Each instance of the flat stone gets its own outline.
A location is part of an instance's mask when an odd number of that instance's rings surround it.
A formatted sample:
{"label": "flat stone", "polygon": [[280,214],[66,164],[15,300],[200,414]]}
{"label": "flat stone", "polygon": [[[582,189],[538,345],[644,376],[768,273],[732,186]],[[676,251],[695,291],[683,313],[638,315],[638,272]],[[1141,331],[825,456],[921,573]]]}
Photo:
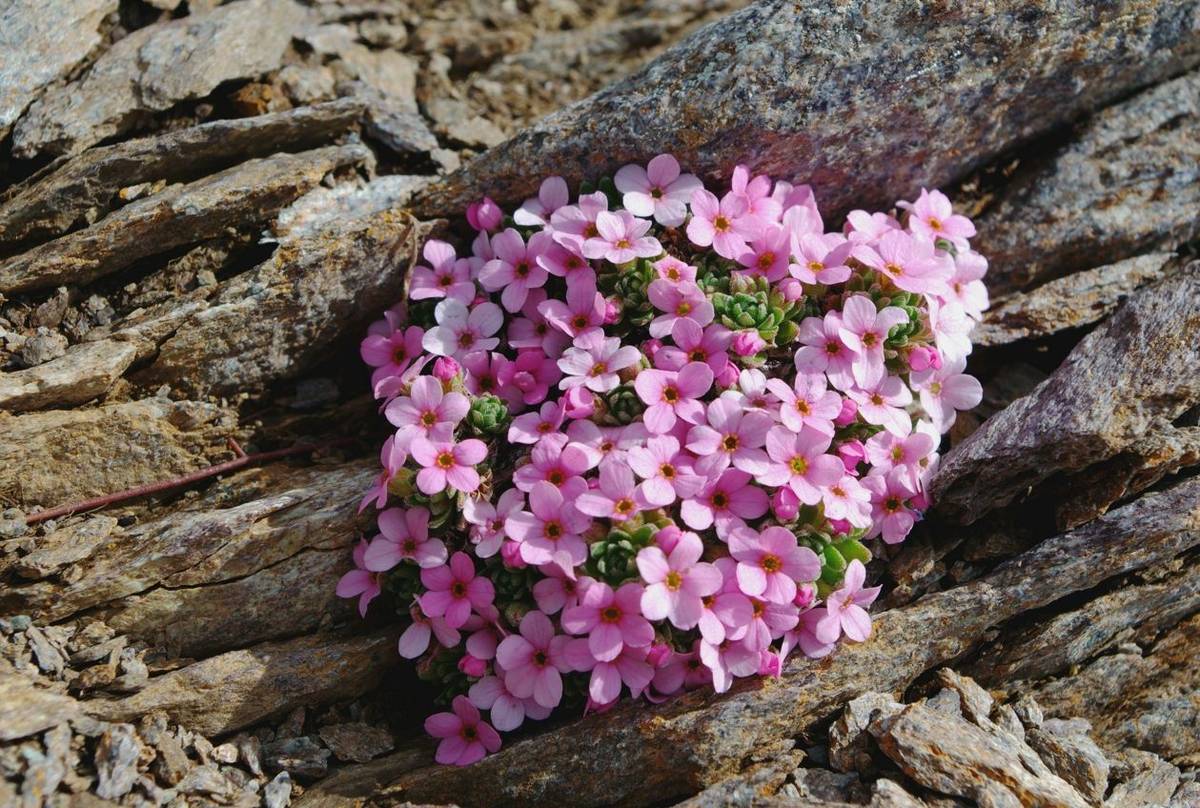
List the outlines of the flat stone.
{"label": "flat stone", "polygon": [[0,8],[0,138],[5,137],[11,126],[46,87],[62,78],[86,57],[100,42],[99,27],[105,17],[118,9],[118,0],[12,0]]}
{"label": "flat stone", "polygon": [[786,181],[812,184],[823,210],[835,215],[852,207],[880,208],[955,179],[1014,146],[1151,83],[1177,74],[1200,61],[1194,2],[1130,0],[1086,8],[1042,7],[1012,0],[972,8],[951,4],[913,8],[881,0],[857,0],[835,6],[771,0],[755,3],[695,32],[632,76],[547,117],[482,156],[423,195],[415,211],[424,216],[457,214],[482,192],[509,203],[533,195],[543,177],[559,173],[571,184],[612,174],[619,166],[669,152],[705,180],[727,179],[738,162]]}
{"label": "flat stone", "polygon": [[263,746],[263,762],[268,771],[286,771],[292,775],[309,778],[320,778],[328,772],[328,759],[331,754],[330,750],[324,748],[312,738],[304,736],[271,742]]}
{"label": "flat stone", "polygon": [[25,340],[17,356],[27,368],[34,368],[64,355],[68,345],[67,339],[57,331],[41,331]]}
{"label": "flat stone", "polygon": [[78,702],[67,695],[38,687],[28,678],[0,666],[0,741],[14,741],[34,735],[57,726],[79,714]]}
{"label": "flat stone", "polygon": [[1200,400],[1200,261],[1196,261],[1160,282],[1137,291],[1111,318],[1081,341],[1054,374],[1033,391],[991,418],[945,457],[930,490],[938,513],[956,522],[971,523],[992,509],[1005,506],[1055,473],[1076,472],[1120,453],[1157,425],[1174,420]]}
{"label": "flat stone", "polygon": [[100,798],[114,800],[128,794],[138,779],[137,764],[143,748],[132,726],[127,724],[117,724],[105,731],[101,736],[95,752],[95,765],[98,778],[96,793]]}
{"label": "flat stone", "polygon": [[73,346],[57,359],[23,370],[0,375],[0,409],[18,412],[54,406],[71,406],[84,403],[105,393],[133,362],[138,352],[135,344],[127,342],[98,342]]}
{"label": "flat stone", "polygon": [[76,153],[108,137],[126,132],[148,113],[165,110],[184,100],[205,96],[223,82],[258,76],[280,66],[294,33],[304,24],[308,16],[305,9],[291,0],[245,0],[202,13],[137,29],[115,44],[76,83],[50,90],[34,103],[13,131],[13,154],[26,159],[47,151],[53,154]]}
{"label": "flat stone", "polygon": [[843,772],[870,772],[874,766],[871,753],[872,742],[867,729],[871,723],[882,717],[889,717],[900,712],[904,707],[888,694],[867,693],[849,701],[841,715],[831,726],[829,732],[829,762],[835,770]]}
{"label": "flat stone", "polygon": [[1074,787],[1093,805],[1103,804],[1108,785],[1109,763],[1102,750],[1087,736],[1062,737],[1036,727],[1026,732],[1026,740],[1048,766]]}
{"label": "flat stone", "polygon": [[65,284],[81,284],[118,271],[140,259],[221,235],[230,227],[248,225],[270,219],[277,211],[317,185],[328,172],[340,167],[363,162],[369,158],[369,151],[361,145],[327,147],[297,154],[279,154],[266,158],[251,160],[195,182],[172,186],[128,205],[86,229],[69,234],[0,263],[0,292],[9,293]]}
{"label": "flat stone", "polygon": [[323,726],[317,733],[340,761],[364,763],[393,750],[395,744],[392,735],[388,730],[359,722]]}
{"label": "flat stone", "polygon": [[288,771],[280,771],[264,788],[264,805],[268,808],[286,808],[291,802],[292,783]]}

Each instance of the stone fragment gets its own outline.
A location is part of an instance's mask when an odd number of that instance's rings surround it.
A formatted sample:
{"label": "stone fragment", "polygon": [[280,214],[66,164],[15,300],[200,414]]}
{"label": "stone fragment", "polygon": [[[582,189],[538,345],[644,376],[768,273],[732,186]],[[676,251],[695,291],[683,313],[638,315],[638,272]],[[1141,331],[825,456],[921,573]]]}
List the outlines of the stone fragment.
{"label": "stone fragment", "polygon": [[86,229],[71,233],[0,263],[0,293],[32,290],[62,283],[81,284],[115,272],[142,258],[222,235],[228,227],[249,225],[272,218],[277,211],[318,184],[329,171],[368,160],[369,152],[361,145],[327,147],[294,155],[284,153],[247,162],[192,183],[169,187],[161,192],[132,203]]}
{"label": "stone fragment", "polygon": [[1130,779],[1115,786],[1111,794],[1104,804],[1106,808],[1137,808],[1164,805],[1171,799],[1180,783],[1180,772],[1178,768],[1164,761],[1155,759],[1147,768]]}
{"label": "stone fragment", "polygon": [[29,641],[30,647],[33,652],[35,661],[42,672],[56,677],[63,672],[66,662],[59,650],[51,643],[43,631],[36,626],[32,626],[24,632]]}
{"label": "stone fragment", "polygon": [[288,771],[281,771],[264,787],[264,805],[268,808],[285,808],[290,804],[291,798],[292,784]]}
{"label": "stone fragment", "polygon": [[1134,295],[1104,324],[1084,338],[1049,379],[993,417],[946,456],[931,487],[939,513],[958,522],[971,523],[990,510],[1007,504],[1056,472],[1075,472],[1120,453],[1157,425],[1174,420],[1200,400],[1200,260]]}
{"label": "stone fragment", "polygon": [[307,736],[302,736],[270,742],[263,747],[263,763],[268,771],[286,771],[292,775],[308,778],[321,778],[328,772],[328,759],[331,754],[330,750],[324,748],[315,740]]}
{"label": "stone fragment", "polygon": [[322,726],[318,734],[339,760],[347,762],[365,763],[394,749],[394,741],[390,732],[385,729],[358,722]]}
{"label": "stone fragment", "polygon": [[4,138],[15,121],[45,88],[63,77],[85,58],[100,41],[99,27],[106,16],[117,10],[119,0],[11,0],[0,7],[0,139]]}
{"label": "stone fragment", "polygon": [[118,191],[126,186],[152,182],[176,183],[194,180],[252,158],[263,158],[280,151],[296,152],[316,148],[346,131],[363,113],[363,103],[353,97],[293,110],[240,119],[221,120],[90,150],[65,162],[57,162],[9,190],[0,201],[0,242],[57,236],[79,224],[92,224],[111,210]]}
{"label": "stone fragment", "polygon": [[79,714],[78,703],[64,694],[36,687],[31,679],[11,671],[0,665],[0,741],[13,741],[31,736],[57,726]]}
{"label": "stone fragment", "polygon": [[66,353],[68,342],[66,338],[58,332],[39,329],[39,333],[26,339],[17,355],[21,362],[28,368],[34,368],[62,356]]}
{"label": "stone fragment", "polygon": [[841,715],[831,726],[829,732],[829,762],[836,771],[869,773],[873,768],[871,749],[872,741],[866,730],[872,722],[882,717],[889,717],[898,713],[904,707],[889,695],[877,693],[867,693],[849,701]]}
{"label": "stone fragment", "polygon": [[[28,580],[37,580],[50,576],[64,567],[88,557],[104,542],[117,526],[117,519],[102,515],[94,515],[79,523],[65,526],[42,537],[34,550],[16,561],[12,567],[18,575]],[[72,655],[72,664],[92,662],[97,660]]]}
{"label": "stone fragment", "polygon": [[920,11],[883,0],[860,0],[836,6],[764,0],[704,27],[628,78],[547,117],[481,157],[425,194],[416,209],[421,216],[457,214],[484,189],[497,200],[515,202],[534,193],[542,177],[560,173],[571,184],[613,173],[619,166],[669,152],[704,179],[727,178],[738,162],[786,181],[812,183],[823,209],[834,215],[851,207],[880,208],[952,180],[1015,145],[1148,84],[1172,76],[1199,62],[1196,3],[1133,0],[1085,8],[1037,7],[1011,0],[986,6],[937,5]]}
{"label": "stone fragment", "polygon": [[134,31],[103,54],[78,82],[50,90],[34,103],[13,131],[13,154],[26,160],[48,150],[54,154],[76,153],[106,138],[126,132],[148,113],[165,110],[181,101],[206,95],[223,82],[253,77],[279,67],[293,35],[306,21],[307,10],[290,0],[244,0],[203,13],[152,25]]}
{"label": "stone fragment", "polygon": [[1058,154],[1018,175],[1005,187],[998,202],[977,219],[979,234],[972,244],[989,258],[988,288],[994,294],[1002,294],[1082,269],[1109,263],[1147,249],[1173,248],[1200,233],[1200,223],[1194,213],[1200,205],[1200,71],[1157,85],[1095,114]]}
{"label": "stone fragment", "polygon": [[105,799],[115,800],[130,792],[138,778],[137,764],[143,748],[132,726],[127,724],[116,724],[105,731],[101,737],[95,753],[95,765],[98,777],[96,794]]}
{"label": "stone fragment", "polygon": [[1048,766],[1074,787],[1094,806],[1103,803],[1108,786],[1109,763],[1101,749],[1087,735],[1069,736],[1065,737],[1051,733],[1035,726],[1026,733],[1026,740]]}
{"label": "stone fragment", "polygon": [[73,346],[57,359],[24,370],[0,374],[0,409],[17,412],[39,409],[51,406],[71,406],[81,404],[104,394],[134,361],[138,352],[135,343],[107,341]]}

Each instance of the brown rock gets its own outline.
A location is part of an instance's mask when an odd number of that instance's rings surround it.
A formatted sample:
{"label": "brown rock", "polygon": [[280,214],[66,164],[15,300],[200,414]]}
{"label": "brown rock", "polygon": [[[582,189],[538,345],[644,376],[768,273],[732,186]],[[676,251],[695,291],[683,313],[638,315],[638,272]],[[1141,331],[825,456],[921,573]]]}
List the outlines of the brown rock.
{"label": "brown rock", "polygon": [[137,764],[143,748],[132,726],[128,724],[117,724],[105,731],[101,737],[95,753],[95,765],[98,777],[96,792],[101,798],[114,800],[130,792],[138,778]]}
{"label": "brown rock", "polygon": [[11,670],[4,663],[0,663],[0,741],[13,741],[34,735],[61,724],[79,714],[78,703],[67,695],[37,687],[30,679]]}
{"label": "brown rock", "polygon": [[0,263],[0,292],[25,291],[65,283],[84,283],[117,271],[142,258],[221,235],[228,227],[252,224],[271,218],[278,210],[318,184],[326,174],[336,168],[365,161],[370,153],[360,145],[327,147],[295,155],[285,154],[249,161],[193,183],[174,186],[126,206],[87,229],[70,234]]}
{"label": "brown rock", "polygon": [[867,693],[848,702],[845,709],[829,730],[829,762],[835,770],[845,772],[870,772],[874,766],[871,754],[871,740],[867,730],[871,723],[879,719],[897,715],[904,707],[889,695],[878,693]]}
{"label": "brown rock", "polygon": [[394,749],[394,739],[389,731],[359,722],[323,726],[319,732],[321,738],[339,760],[350,762],[365,763]]}
{"label": "brown rock", "polygon": [[137,29],[103,54],[79,82],[49,91],[35,103],[13,131],[13,154],[27,159],[47,150],[55,154],[76,153],[108,137],[127,131],[146,113],[164,110],[183,100],[204,96],[224,81],[257,76],[279,66],[293,34],[308,18],[305,9],[290,0],[247,0],[200,14]]}
{"label": "brown rock", "polygon": [[1057,735],[1036,727],[1026,732],[1026,740],[1048,766],[1074,787],[1093,805],[1102,805],[1108,786],[1109,763],[1103,752],[1091,739],[1084,735],[1070,736]]}
{"label": "brown rock", "polygon": [[990,510],[1005,505],[1055,473],[1077,471],[1120,453],[1157,425],[1173,420],[1200,400],[1200,262],[1195,261],[1176,274],[1135,294],[1103,325],[1080,342],[1056,372],[1029,395],[1018,400],[991,419],[947,455],[931,488],[939,513],[960,522],[972,522]]}
{"label": "brown rock", "polygon": [[70,406],[84,403],[104,394],[134,361],[138,352],[134,343],[108,341],[73,346],[61,357],[25,370],[0,374],[0,409],[17,412],[39,409],[51,406]]}

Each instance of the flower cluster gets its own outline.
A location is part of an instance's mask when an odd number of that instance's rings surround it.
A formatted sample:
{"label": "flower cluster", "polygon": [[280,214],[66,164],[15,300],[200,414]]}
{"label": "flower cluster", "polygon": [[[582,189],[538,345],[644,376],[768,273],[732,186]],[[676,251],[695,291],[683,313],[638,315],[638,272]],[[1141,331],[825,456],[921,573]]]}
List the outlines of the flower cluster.
{"label": "flower cluster", "polygon": [[358,599],[362,612],[383,591],[408,623],[398,647],[454,708],[427,721],[442,763],[469,764],[500,745],[499,735],[562,706],[602,710],[624,694],[656,700],[702,685],[725,691],[737,677],[778,673],[794,648],[811,658],[829,654],[839,640],[865,641],[872,630],[867,610],[880,589],[865,586],[872,545],[901,542],[927,506],[926,485],[937,464],[940,439],[960,412],[980,402],[980,383],[964,373],[971,328],[987,304],[984,258],[969,249],[975,227],[934,190],[892,213],[850,212],[842,232],[828,232],[810,190],[736,168],[729,191],[718,197],[664,154],[572,196],[562,178],[550,178],[510,216],[486,198],[466,211],[476,235],[467,255],[443,241],[430,241],[410,278],[406,299],[373,325],[361,346],[383,414],[395,429],[382,448],[382,471],[362,502],[378,509],[378,535],[361,543],[337,594]]}

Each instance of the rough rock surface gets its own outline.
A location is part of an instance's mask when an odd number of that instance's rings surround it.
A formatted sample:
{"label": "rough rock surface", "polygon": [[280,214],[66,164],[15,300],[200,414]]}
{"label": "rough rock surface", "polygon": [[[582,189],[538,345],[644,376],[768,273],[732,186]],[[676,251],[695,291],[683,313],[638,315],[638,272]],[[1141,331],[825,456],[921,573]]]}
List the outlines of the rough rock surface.
{"label": "rough rock surface", "polygon": [[117,9],[119,0],[13,0],[0,9],[0,138],[5,137],[13,123],[44,88],[61,78],[82,61],[100,41],[99,28],[105,17]]}
{"label": "rough rock surface", "polygon": [[932,490],[939,512],[961,522],[973,522],[986,512],[1008,503],[1057,472],[1078,471],[1118,454],[1159,423],[1169,423],[1200,400],[1200,262],[1194,262],[1176,274],[1135,294],[1102,326],[1081,341],[1059,369],[1029,395],[1019,399],[962,442],[945,458]]}
{"label": "rough rock surface", "polygon": [[39,409],[52,405],[63,406],[82,404],[103,394],[130,366],[137,357],[137,346],[129,342],[115,345],[96,343],[79,345],[67,350],[63,356],[42,365],[0,376],[0,409],[15,412]]}
{"label": "rough rock surface", "polygon": [[128,35],[100,57],[79,83],[53,89],[37,100],[13,131],[13,154],[27,159],[48,150],[54,154],[75,153],[106,138],[129,130],[143,114],[168,108],[179,101],[205,95],[224,81],[253,77],[279,66],[293,34],[308,19],[304,8],[290,0],[244,0],[201,14],[142,28]]}
{"label": "rough rock surface", "polygon": [[761,0],[691,36],[630,78],[549,117],[476,160],[425,195],[419,212],[443,214],[462,208],[484,188],[496,199],[517,200],[534,192],[541,177],[559,173],[571,182],[602,175],[646,155],[669,151],[702,177],[727,176],[737,162],[792,182],[812,182],[824,210],[885,206],[926,186],[940,186],[1017,143],[1048,130],[1132,89],[1172,75],[1200,60],[1199,4],[1148,0],[1053,8],[1006,1],[985,7],[925,6],[920,12],[885,0],[858,0],[833,9],[783,0]]}

